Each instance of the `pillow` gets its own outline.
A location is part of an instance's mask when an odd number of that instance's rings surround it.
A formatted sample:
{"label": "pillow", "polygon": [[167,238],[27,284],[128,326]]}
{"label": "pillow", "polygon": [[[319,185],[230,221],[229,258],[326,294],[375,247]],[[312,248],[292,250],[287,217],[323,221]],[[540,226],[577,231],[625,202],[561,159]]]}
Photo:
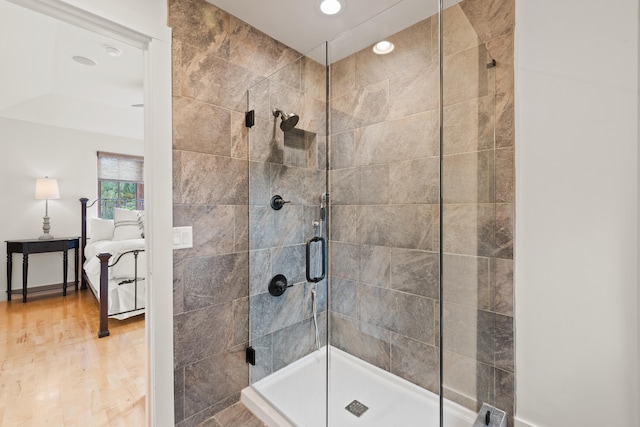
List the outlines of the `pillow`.
{"label": "pillow", "polygon": [[138,211],[116,208],[114,210],[114,231],[113,240],[116,241],[134,239],[138,239],[142,237],[138,223]]}
{"label": "pillow", "polygon": [[142,211],[138,211],[137,219],[140,232],[142,238],[146,237],[145,236],[145,213],[142,209]]}
{"label": "pillow", "polygon": [[90,228],[89,237],[92,242],[103,240],[112,240],[114,235],[114,222],[113,220],[90,217]]}

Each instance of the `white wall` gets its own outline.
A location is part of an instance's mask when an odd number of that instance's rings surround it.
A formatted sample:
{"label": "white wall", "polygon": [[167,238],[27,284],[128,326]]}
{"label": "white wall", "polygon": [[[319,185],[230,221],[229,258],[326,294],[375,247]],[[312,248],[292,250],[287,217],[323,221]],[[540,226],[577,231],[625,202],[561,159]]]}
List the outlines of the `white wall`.
{"label": "white wall", "polygon": [[638,22],[638,0],[589,1],[579,0],[516,0],[516,278],[516,340],[517,418],[525,425],[551,427],[594,425],[639,426],[638,363]]}
{"label": "white wall", "polygon": [[[80,197],[97,198],[97,151],[108,151],[142,156],[144,152],[144,141],[71,130],[15,120],[0,118],[0,134],[2,138],[2,155],[0,159],[0,180],[3,184],[3,207],[0,211],[0,240],[37,238],[41,235],[45,204],[44,200],[35,200],[35,179],[46,176],[58,179],[61,199],[49,201],[49,215],[51,219],[51,234],[56,237],[74,237],[80,235]],[[30,255],[28,282],[29,287],[62,282],[62,252],[51,254]],[[20,289],[22,281],[22,256],[13,255],[13,289]],[[6,274],[6,262],[1,262],[0,276],[4,285]],[[68,281],[73,279],[73,265],[70,254]],[[6,245],[2,244],[2,260],[6,260]],[[6,293],[2,292],[0,300],[6,300]],[[89,213],[96,215],[95,208]]]}

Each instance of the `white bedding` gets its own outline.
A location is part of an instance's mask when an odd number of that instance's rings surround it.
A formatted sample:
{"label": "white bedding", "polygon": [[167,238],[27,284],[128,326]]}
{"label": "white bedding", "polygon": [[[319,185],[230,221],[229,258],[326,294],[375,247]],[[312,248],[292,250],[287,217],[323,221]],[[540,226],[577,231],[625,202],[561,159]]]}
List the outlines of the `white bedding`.
{"label": "white bedding", "polygon": [[[84,268],[95,296],[99,301],[100,295],[99,291],[100,275],[100,262],[96,255],[103,253],[109,253],[113,256],[109,259],[109,265],[113,264],[120,254],[124,254],[116,264],[109,268],[109,298],[109,316],[119,319],[124,319],[144,312],[146,289],[146,280],[144,280],[146,272],[146,252],[142,251],[138,253],[137,284],[137,305],[135,299],[136,291],[134,283],[120,284],[123,280],[134,279],[135,258],[134,253],[124,253],[135,249],[144,250],[145,246],[144,238],[118,241],[103,240],[88,244],[85,248],[85,259]],[[134,310],[127,313],[112,315],[119,312]],[[143,307],[140,309],[133,309]]]}

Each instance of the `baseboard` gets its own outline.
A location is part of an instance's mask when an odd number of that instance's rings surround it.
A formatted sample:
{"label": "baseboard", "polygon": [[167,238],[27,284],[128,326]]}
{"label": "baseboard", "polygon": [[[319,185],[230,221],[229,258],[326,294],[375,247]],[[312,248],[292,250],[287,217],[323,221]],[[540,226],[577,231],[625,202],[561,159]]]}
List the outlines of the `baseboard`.
{"label": "baseboard", "polygon": [[522,420],[516,417],[514,419],[514,427],[537,427],[527,422]]}

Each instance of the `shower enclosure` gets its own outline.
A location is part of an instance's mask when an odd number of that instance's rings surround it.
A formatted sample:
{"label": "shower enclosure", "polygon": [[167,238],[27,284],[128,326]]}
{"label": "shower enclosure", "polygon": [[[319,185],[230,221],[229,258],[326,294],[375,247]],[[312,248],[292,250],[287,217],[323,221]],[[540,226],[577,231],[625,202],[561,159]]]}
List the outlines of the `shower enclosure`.
{"label": "shower enclosure", "polygon": [[[503,153],[496,144],[496,63],[485,40],[487,23],[477,10],[459,5],[404,0],[290,64],[248,90],[249,163],[250,337],[247,359],[250,364],[250,387],[243,391],[243,402],[271,425],[324,426],[471,426],[478,418],[494,426],[508,425],[501,408],[512,414],[513,392],[505,373],[513,372],[513,317],[500,315],[512,253],[508,189],[495,173]],[[372,51],[374,41],[391,41],[395,50],[382,56]],[[391,25],[398,14],[415,16],[411,26],[398,28]]]}

